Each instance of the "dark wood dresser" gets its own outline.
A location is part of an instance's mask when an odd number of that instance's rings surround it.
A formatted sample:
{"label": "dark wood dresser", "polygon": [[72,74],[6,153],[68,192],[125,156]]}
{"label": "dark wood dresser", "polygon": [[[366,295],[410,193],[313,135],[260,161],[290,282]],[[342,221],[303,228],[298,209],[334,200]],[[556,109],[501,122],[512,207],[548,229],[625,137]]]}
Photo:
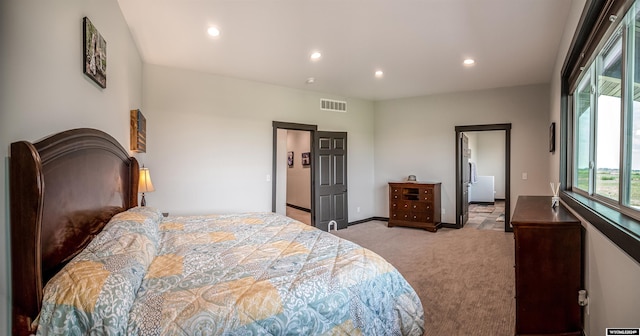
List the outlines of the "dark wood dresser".
{"label": "dark wood dresser", "polygon": [[583,244],[584,230],[579,220],[575,217],[562,205],[552,209],[550,196],[519,196],[511,222],[514,228],[515,248],[516,331],[516,335],[582,335],[582,308],[578,303],[578,291],[583,289]]}
{"label": "dark wood dresser", "polygon": [[434,232],[441,226],[441,215],[440,211],[441,207],[441,183],[437,182],[391,182],[389,185],[389,218],[388,227],[400,226],[420,228]]}

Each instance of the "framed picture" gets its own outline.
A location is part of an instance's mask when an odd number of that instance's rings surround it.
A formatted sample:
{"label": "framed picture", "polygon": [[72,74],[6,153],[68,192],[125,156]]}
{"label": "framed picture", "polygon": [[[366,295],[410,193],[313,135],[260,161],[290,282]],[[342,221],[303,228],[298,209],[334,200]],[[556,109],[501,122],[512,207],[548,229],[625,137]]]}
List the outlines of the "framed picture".
{"label": "framed picture", "polygon": [[106,42],[99,32],[87,17],[83,17],[83,22],[83,72],[101,87],[106,89],[106,79],[107,57]]}
{"label": "framed picture", "polygon": [[303,166],[309,166],[310,164],[310,152],[304,152],[306,153],[302,153],[302,161],[301,161]]}
{"label": "framed picture", "polygon": [[289,168],[292,168],[294,164],[294,153],[293,151],[289,151],[287,157],[287,163]]}
{"label": "framed picture", "polygon": [[130,113],[130,145],[131,149],[135,152],[142,153],[146,153],[146,119],[143,115],[139,109],[137,110],[131,110]]}
{"label": "framed picture", "polygon": [[549,152],[555,152],[555,122],[552,122],[549,129]]}

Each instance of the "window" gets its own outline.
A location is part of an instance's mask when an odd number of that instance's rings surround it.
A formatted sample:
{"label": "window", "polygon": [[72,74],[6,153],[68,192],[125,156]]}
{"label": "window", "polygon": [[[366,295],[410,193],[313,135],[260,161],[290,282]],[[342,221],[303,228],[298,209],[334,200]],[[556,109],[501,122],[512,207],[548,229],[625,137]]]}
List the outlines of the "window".
{"label": "window", "polygon": [[640,0],[587,0],[580,25],[577,30],[562,70],[562,107],[560,159],[561,178],[564,188],[561,196],[564,202],[634,259],[640,263]]}
{"label": "window", "polygon": [[[573,185],[574,189],[584,194],[616,207],[629,207],[631,197],[622,197],[635,191],[640,197],[640,169],[636,181],[631,177],[633,169],[625,169],[621,160],[622,145],[626,143],[621,137],[622,117],[625,111],[623,102],[633,97],[624,90],[624,80],[629,76],[623,71],[633,68],[633,64],[623,64],[623,44],[635,39],[624,39],[634,34],[622,34],[626,19],[609,38],[588,67],[584,69],[574,93],[574,144]],[[638,185],[627,188],[625,183],[637,181]],[[638,137],[637,149],[640,159],[640,131]],[[620,193],[622,189],[630,192]],[[632,152],[636,151],[632,145]]]}
{"label": "window", "polygon": [[591,89],[592,85],[591,80],[590,71],[587,71],[581,81],[578,89],[575,95],[576,102],[575,117],[576,123],[575,128],[575,150],[576,156],[575,160],[574,181],[574,186],[586,192],[589,192],[590,178],[591,169],[590,164],[591,160],[590,153],[591,125]]}
{"label": "window", "polygon": [[626,166],[630,166],[626,193],[625,204],[637,210],[640,210],[640,29],[638,29],[636,22],[640,22],[639,12],[640,8],[636,8],[632,12],[632,19],[629,25],[628,60],[629,65],[627,70],[629,81],[628,89],[630,98],[627,107],[628,112],[625,119],[627,125],[625,137],[628,142],[627,148],[624,152],[627,157]]}
{"label": "window", "polygon": [[596,176],[594,183],[596,194],[606,197],[615,201],[619,201],[620,145],[620,116],[622,112],[621,98],[622,88],[621,76],[622,66],[622,41],[620,30],[609,40],[609,44],[604,48],[597,59],[596,68],[598,74],[597,82],[596,132],[595,160]]}

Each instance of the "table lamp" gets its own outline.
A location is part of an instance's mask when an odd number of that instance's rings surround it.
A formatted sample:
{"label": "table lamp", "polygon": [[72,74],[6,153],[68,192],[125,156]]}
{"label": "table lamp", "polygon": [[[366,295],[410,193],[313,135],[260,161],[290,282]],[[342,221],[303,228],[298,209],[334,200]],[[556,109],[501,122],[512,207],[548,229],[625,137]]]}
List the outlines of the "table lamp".
{"label": "table lamp", "polygon": [[153,192],[155,189],[152,183],[150,176],[149,169],[143,166],[140,170],[139,179],[138,192],[142,193],[141,206],[146,206],[145,196],[145,192]]}

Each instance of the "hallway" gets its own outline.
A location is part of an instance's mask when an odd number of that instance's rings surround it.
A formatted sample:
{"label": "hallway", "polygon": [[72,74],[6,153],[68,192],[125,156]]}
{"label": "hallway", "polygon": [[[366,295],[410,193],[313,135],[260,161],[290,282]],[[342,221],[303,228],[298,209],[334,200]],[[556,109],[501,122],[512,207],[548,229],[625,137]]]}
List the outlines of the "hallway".
{"label": "hallway", "polygon": [[308,225],[311,225],[311,213],[306,211],[300,210],[290,206],[286,206],[286,216],[292,218],[301,222]]}
{"label": "hallway", "polygon": [[476,228],[482,230],[487,230],[504,231],[504,220],[505,200],[496,200],[494,204],[490,205],[480,204],[469,204],[469,219],[465,226],[466,227]]}

